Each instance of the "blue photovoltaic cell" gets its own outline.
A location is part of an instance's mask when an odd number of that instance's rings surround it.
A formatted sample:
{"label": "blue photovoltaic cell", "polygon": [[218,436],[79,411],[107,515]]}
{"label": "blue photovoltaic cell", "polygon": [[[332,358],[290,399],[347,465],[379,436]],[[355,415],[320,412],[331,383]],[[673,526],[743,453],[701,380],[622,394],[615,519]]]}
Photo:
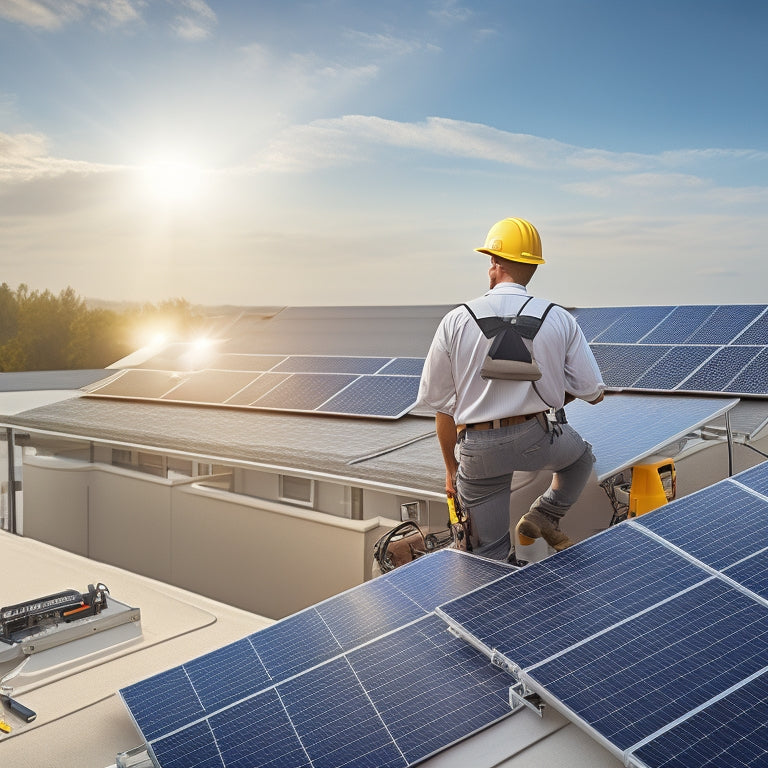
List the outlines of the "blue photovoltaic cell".
{"label": "blue photovoltaic cell", "polygon": [[725,575],[768,601],[768,550],[764,550],[723,571]]}
{"label": "blue photovoltaic cell", "polygon": [[740,488],[729,480],[677,500],[674,505],[666,505],[636,519],[632,524],[640,525],[667,540],[713,568],[720,570],[768,546],[768,502]]}
{"label": "blue photovoltaic cell", "polygon": [[738,766],[758,768],[768,763],[768,674],[762,674],[634,751],[634,755],[650,768],[732,768]]}
{"label": "blue photovoltaic cell", "polygon": [[713,419],[735,405],[739,401],[720,398],[671,395],[630,394],[608,396],[598,405],[592,406],[582,401],[574,401],[566,407],[567,419],[583,438],[592,444],[595,457],[595,470],[599,482],[649,456],[670,443]]}
{"label": "blue photovoltaic cell", "polygon": [[717,308],[707,321],[698,328],[685,342],[692,344],[729,344],[739,335],[744,328],[755,320],[765,309],[765,305],[725,305]]}
{"label": "blue photovoltaic cell", "polygon": [[396,358],[381,369],[378,373],[392,375],[421,376],[425,360],[422,358]]}
{"label": "blue photovoltaic cell", "polygon": [[[343,650],[318,612],[316,606],[283,619],[249,636],[249,640],[269,675],[272,683],[278,682],[337,655]],[[224,675],[223,670],[218,670],[219,679]],[[224,651],[226,646],[219,651]]]}
{"label": "blue photovoltaic cell", "polygon": [[673,348],[669,346],[657,345],[590,344],[605,383],[609,387],[630,387],[636,380],[640,378],[667,353]]}
{"label": "blue photovoltaic cell", "polygon": [[388,580],[376,579],[366,583],[365,589],[350,590],[317,606],[318,612],[342,647],[348,649],[423,616],[424,612],[415,602],[405,595]]}
{"label": "blue photovoltaic cell", "polygon": [[187,663],[183,667],[205,711],[210,712],[229,704],[257,690],[261,690],[269,684],[270,679],[252,644],[246,638],[210,654],[199,657]]}
{"label": "blue photovoltaic cell", "polygon": [[738,482],[756,491],[764,496],[768,497],[768,462],[763,462],[750,469],[744,471],[733,477],[733,480]]}
{"label": "blue photovoltaic cell", "polygon": [[696,345],[678,345],[673,347],[641,377],[631,386],[638,389],[673,390],[678,385],[717,351],[716,347]]}
{"label": "blue photovoltaic cell", "polygon": [[254,402],[254,406],[261,408],[268,408],[311,411],[316,409],[331,397],[353,381],[356,377],[336,374],[294,374]]}
{"label": "blue photovoltaic cell", "polygon": [[651,306],[649,307],[629,307],[624,314],[609,327],[592,340],[597,343],[635,343],[647,334],[665,318],[674,308],[670,306]]}
{"label": "blue photovoltaic cell", "polygon": [[529,677],[620,750],[626,749],[768,665],[768,608],[716,579],[712,579],[598,636],[527,672]]}
{"label": "blue photovoltaic cell", "polygon": [[551,558],[529,565],[523,569],[440,608],[440,612],[489,648],[498,650],[511,662],[524,668],[537,663],[632,615],[649,607],[706,578],[706,572],[629,526],[622,525],[604,534],[587,539]]}
{"label": "blue photovoltaic cell", "polygon": [[626,312],[627,307],[609,307],[605,308],[582,308],[574,309],[572,312],[582,330],[587,341],[591,341],[598,335],[606,330],[614,322]]}
{"label": "blue photovoltaic cell", "polygon": [[733,340],[733,344],[742,345],[740,344],[749,345],[753,344],[758,345],[763,345],[768,344],[768,311],[764,311],[760,317]]}
{"label": "blue photovoltaic cell", "polygon": [[422,621],[349,654],[349,662],[402,753],[411,765],[509,714],[508,690],[511,680],[504,672],[489,665],[485,657],[447,632],[443,622],[431,616]]}
{"label": "blue photovoltaic cell", "polygon": [[313,766],[338,766],[356,762],[361,765],[402,766],[406,763],[346,658],[333,661],[279,686],[277,690],[297,735]]}
{"label": "blue photovoltaic cell", "polygon": [[768,393],[768,348],[764,348],[742,372],[728,384],[728,391],[739,394],[763,394]]}
{"label": "blue photovoltaic cell", "polygon": [[[516,570],[505,562],[471,556],[463,555],[452,549],[443,549],[388,573],[388,580],[428,613],[438,606],[494,581]],[[411,573],[411,568],[418,568],[418,574]]]}
{"label": "blue photovoltaic cell", "polygon": [[747,347],[732,346],[722,348],[702,367],[679,385],[679,389],[693,392],[702,391],[706,392],[731,391],[728,387],[730,381],[736,377],[757,355],[761,351],[760,347],[751,346]]}
{"label": "blue photovoltaic cell", "polygon": [[419,378],[414,376],[393,376],[377,375],[361,377],[316,409],[321,412],[336,413],[355,415],[372,415],[396,417],[410,410],[415,404],[418,398]]}
{"label": "blue photovoltaic cell", "polygon": [[[716,309],[715,305],[690,305],[678,307],[661,323],[643,339],[643,343],[656,344],[680,344],[686,342],[703,325]],[[713,343],[709,341],[704,343]]]}
{"label": "blue photovoltaic cell", "polygon": [[121,691],[124,702],[131,712],[145,739],[150,740],[176,729],[191,721],[196,720],[204,714],[203,708],[190,680],[183,667],[176,667],[156,675],[126,688]]}
{"label": "blue photovoltaic cell", "polygon": [[327,356],[311,356],[295,355],[288,358],[271,369],[277,372],[300,373],[374,374],[392,359],[386,358]]}
{"label": "blue photovoltaic cell", "polygon": [[202,721],[186,728],[182,731],[169,736],[150,746],[156,759],[163,768],[221,768],[222,764],[219,750],[215,741],[209,725],[206,721]]}
{"label": "blue photovoltaic cell", "polygon": [[289,374],[263,373],[251,383],[231,397],[224,401],[228,405],[250,405],[264,395],[290,376]]}
{"label": "blue photovoltaic cell", "polygon": [[[280,699],[276,691],[271,690],[258,697],[251,698],[210,718],[210,726],[221,753],[221,761],[217,764],[219,768],[223,765],[232,767],[245,766],[252,768],[279,768],[284,765],[293,768],[311,768],[311,764]],[[161,765],[166,768],[164,761]]]}

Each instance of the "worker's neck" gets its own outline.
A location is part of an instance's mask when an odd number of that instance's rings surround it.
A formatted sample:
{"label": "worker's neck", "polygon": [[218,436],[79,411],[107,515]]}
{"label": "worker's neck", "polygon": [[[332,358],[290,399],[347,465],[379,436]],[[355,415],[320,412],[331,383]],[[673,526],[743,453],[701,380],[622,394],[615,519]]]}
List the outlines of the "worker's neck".
{"label": "worker's neck", "polygon": [[520,280],[516,280],[510,276],[505,275],[498,279],[492,279],[490,282],[490,288],[492,289],[498,285],[503,284],[515,285],[519,287],[525,289],[527,284]]}

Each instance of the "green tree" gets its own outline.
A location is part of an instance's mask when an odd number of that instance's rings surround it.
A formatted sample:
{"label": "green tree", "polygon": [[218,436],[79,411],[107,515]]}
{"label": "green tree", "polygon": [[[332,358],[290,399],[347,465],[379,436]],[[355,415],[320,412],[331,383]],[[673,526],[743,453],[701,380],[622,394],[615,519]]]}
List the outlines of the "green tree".
{"label": "green tree", "polygon": [[56,295],[48,291],[30,291],[27,285],[21,284],[14,293],[5,283],[0,288],[0,371],[47,370],[102,368],[119,360],[146,343],[149,339],[141,337],[141,330],[154,329],[154,333],[162,332],[170,339],[188,339],[201,327],[205,318],[184,299],[170,299],[156,306],[149,304],[120,312],[107,309],[90,309],[70,286]]}

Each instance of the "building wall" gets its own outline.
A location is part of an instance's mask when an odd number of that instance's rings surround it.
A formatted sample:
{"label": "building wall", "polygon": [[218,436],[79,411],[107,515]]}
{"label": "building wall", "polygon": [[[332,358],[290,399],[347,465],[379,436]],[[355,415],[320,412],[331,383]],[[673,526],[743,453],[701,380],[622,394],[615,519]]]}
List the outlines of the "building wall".
{"label": "building wall", "polygon": [[[169,583],[272,618],[280,618],[357,585],[370,576],[372,543],[387,530],[378,520],[355,521],[201,486],[191,481],[170,480],[107,465],[87,464],[51,457],[27,456],[24,465],[25,504],[24,509],[25,535],[78,554]],[[98,580],[98,565],[94,565],[94,580]]]}

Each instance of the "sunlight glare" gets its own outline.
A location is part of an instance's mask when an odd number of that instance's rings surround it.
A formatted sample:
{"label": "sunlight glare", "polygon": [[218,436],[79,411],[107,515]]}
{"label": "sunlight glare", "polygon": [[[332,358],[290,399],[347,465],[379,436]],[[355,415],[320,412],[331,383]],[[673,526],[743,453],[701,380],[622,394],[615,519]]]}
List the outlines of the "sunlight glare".
{"label": "sunlight glare", "polygon": [[203,190],[204,173],[201,168],[187,162],[173,161],[168,160],[148,163],[141,166],[143,186],[151,198],[159,203],[172,204],[183,204],[192,202],[199,198]]}

